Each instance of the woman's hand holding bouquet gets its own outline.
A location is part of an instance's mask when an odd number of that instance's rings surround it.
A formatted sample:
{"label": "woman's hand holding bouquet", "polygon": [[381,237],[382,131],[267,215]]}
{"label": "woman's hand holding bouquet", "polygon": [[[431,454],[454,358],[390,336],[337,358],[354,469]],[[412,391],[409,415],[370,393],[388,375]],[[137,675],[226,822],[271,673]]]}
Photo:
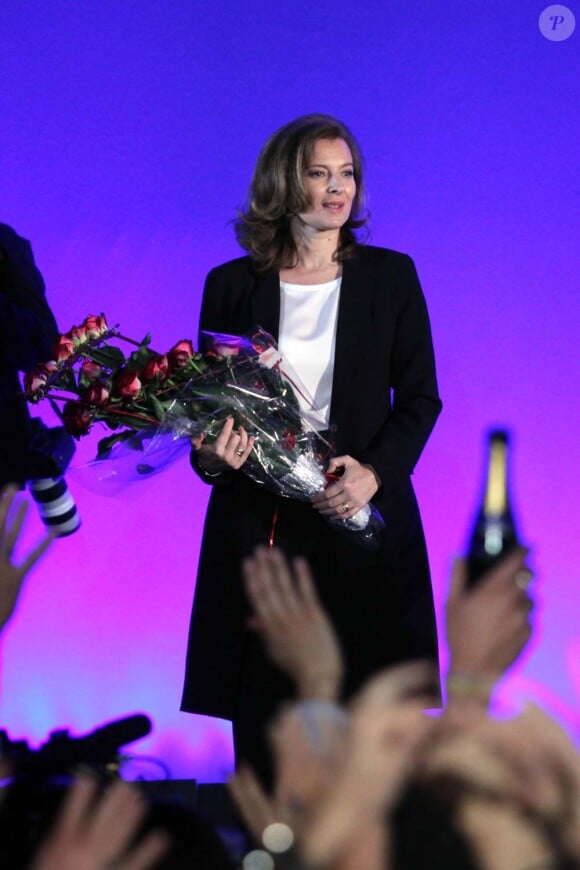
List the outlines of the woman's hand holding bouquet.
{"label": "woman's hand holding bouquet", "polygon": [[[96,462],[90,463],[100,481],[113,477],[122,482],[157,472],[190,442],[198,453],[200,467],[211,476],[227,469],[241,469],[255,481],[279,495],[310,501],[326,518],[343,529],[360,533],[357,537],[362,545],[376,547],[383,521],[369,503],[379,485],[372,470],[348,456],[332,458],[332,446],[301,413],[297,393],[309,402],[314,418],[317,413],[296,376],[281,355],[272,336],[257,326],[248,337],[205,333],[207,347],[204,354],[195,351],[190,340],[182,339],[164,354],[151,350],[149,334],[139,343],[123,336],[101,316],[90,316],[59,339],[54,359],[42,364],[24,377],[27,399],[34,403],[48,396],[68,432],[79,439],[98,421],[114,432],[99,442]],[[128,358],[110,339],[122,340],[136,346]]]}

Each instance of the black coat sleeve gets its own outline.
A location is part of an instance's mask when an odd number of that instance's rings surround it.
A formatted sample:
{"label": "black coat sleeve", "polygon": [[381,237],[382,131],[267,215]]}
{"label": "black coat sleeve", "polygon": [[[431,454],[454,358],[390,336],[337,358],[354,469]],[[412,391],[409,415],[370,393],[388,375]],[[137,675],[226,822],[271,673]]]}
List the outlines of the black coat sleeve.
{"label": "black coat sleeve", "polygon": [[[438,391],[432,336],[426,303],[413,261],[407,255],[400,255],[395,287],[397,301],[396,314],[390,358],[390,389],[392,393],[392,405],[389,415],[368,446],[357,458],[373,466],[385,486],[411,474],[420,456],[442,407]],[[389,396],[382,400],[390,405]]]}
{"label": "black coat sleeve", "polygon": [[0,482],[0,486],[11,480],[22,485],[29,475],[28,449],[33,435],[28,407],[19,382],[18,372],[28,370],[38,363],[52,359],[58,332],[56,322],[46,300],[44,282],[35,264],[30,244],[7,225],[0,223]]}
{"label": "black coat sleeve", "polygon": [[57,324],[46,300],[44,280],[35,263],[31,247],[28,241],[22,238],[9,226],[0,223],[0,336],[5,364],[21,371],[26,371],[39,362],[43,362],[52,358],[58,336]]}
{"label": "black coat sleeve", "polygon": [[[203,348],[203,331],[219,331],[226,332],[228,328],[223,326],[224,316],[224,300],[227,296],[227,288],[224,287],[222,270],[212,269],[208,275],[205,281],[200,314],[198,340],[198,348]],[[218,474],[209,474],[202,469],[199,463],[197,452],[192,449],[190,456],[190,463],[192,468],[202,481],[208,484],[221,486],[229,483],[237,472],[226,470]]]}

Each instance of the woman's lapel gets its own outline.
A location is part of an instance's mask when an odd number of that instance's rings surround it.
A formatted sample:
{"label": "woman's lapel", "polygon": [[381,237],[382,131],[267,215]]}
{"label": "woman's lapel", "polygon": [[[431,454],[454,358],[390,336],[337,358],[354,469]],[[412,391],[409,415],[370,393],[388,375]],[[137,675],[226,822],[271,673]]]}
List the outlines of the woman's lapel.
{"label": "woman's lapel", "polygon": [[266,272],[257,272],[254,288],[250,302],[252,325],[260,326],[278,340],[280,312],[280,285],[278,271],[270,270]]}
{"label": "woman's lapel", "polygon": [[364,377],[369,375],[359,369],[365,358],[363,350],[364,343],[370,339],[372,312],[372,271],[364,265],[359,251],[354,258],[344,261],[340,295],[336,337],[333,384],[330,413],[331,421],[341,428],[348,422],[353,392],[363,388]]}

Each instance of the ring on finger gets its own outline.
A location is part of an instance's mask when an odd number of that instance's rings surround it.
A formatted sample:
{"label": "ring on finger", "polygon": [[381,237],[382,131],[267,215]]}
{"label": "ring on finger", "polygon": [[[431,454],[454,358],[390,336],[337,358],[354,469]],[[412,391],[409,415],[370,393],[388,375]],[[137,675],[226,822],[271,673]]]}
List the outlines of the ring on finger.
{"label": "ring on finger", "polygon": [[238,448],[234,451],[236,455],[241,457],[244,453],[246,451],[242,448]]}
{"label": "ring on finger", "polygon": [[341,506],[340,510],[344,513],[348,512],[350,508],[349,502],[347,501],[345,501]]}

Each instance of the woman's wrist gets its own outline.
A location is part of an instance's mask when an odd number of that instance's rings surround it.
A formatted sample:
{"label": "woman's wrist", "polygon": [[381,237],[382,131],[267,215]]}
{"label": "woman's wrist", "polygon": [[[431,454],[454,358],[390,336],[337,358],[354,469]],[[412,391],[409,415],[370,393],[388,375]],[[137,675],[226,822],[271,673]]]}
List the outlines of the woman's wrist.
{"label": "woman's wrist", "polygon": [[377,487],[377,492],[381,488],[382,484],[381,480],[378,474],[372,465],[363,463],[361,463],[362,466],[372,473],[376,483]]}
{"label": "woman's wrist", "polygon": [[192,449],[191,454],[191,463],[203,477],[216,478],[223,474],[224,469],[213,469],[205,467],[200,458],[198,450]]}

